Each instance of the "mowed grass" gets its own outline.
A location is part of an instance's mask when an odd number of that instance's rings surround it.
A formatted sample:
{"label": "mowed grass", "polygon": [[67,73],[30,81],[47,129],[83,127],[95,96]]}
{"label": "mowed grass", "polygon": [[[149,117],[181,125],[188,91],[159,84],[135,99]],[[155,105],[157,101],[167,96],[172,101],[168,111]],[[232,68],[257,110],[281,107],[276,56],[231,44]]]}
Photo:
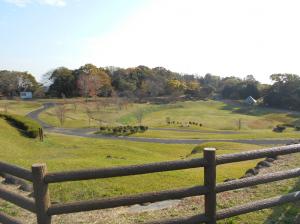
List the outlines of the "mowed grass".
{"label": "mowed grass", "polygon": [[183,131],[159,130],[149,130],[145,132],[141,133],[137,133],[131,136],[147,138],[152,138],[175,139],[200,139],[207,140],[207,139],[211,140],[216,139],[220,140],[224,139],[225,140],[248,139],[300,139],[300,131],[295,131],[291,128],[289,128],[282,133],[278,133],[271,131],[273,130],[265,129],[253,130],[241,131],[236,133],[232,133],[228,134],[220,132],[212,133],[204,133],[190,132],[182,130]]}
{"label": "mowed grass", "polygon": [[30,112],[37,109],[42,106],[42,103],[38,101],[24,101],[18,100],[20,101],[12,100],[0,100],[0,112],[4,112],[6,109],[4,108],[7,108],[7,112],[13,114],[21,115],[25,115]]}
{"label": "mowed grass", "polygon": [[[30,166],[35,163],[46,163],[50,172],[71,170],[78,169],[95,168],[148,163],[153,162],[191,158],[189,155],[194,147],[194,145],[175,145],[151,143],[141,143],[118,140],[107,140],[72,137],[60,135],[47,134],[44,142],[23,137],[16,129],[7,124],[4,120],[0,119],[0,143],[1,147],[0,152],[1,161],[7,162],[30,169]],[[53,201],[70,201],[97,198],[138,193],[198,185],[203,183],[203,171],[201,168],[135,176],[97,180],[70,182],[50,185],[51,195]],[[246,170],[255,166],[258,161],[250,161],[246,162],[238,163],[218,167],[218,182],[228,178],[237,178],[242,176]],[[261,146],[247,144],[211,143],[209,145],[206,143],[205,147],[217,147],[217,154],[231,153],[262,148]],[[191,157],[202,157],[202,154],[196,154]]]}
{"label": "mowed grass", "polygon": [[[75,128],[94,127],[101,125],[119,125],[124,124],[118,120],[121,117],[126,116],[129,114],[133,115],[135,111],[149,107],[148,105],[144,104],[132,104],[126,108],[120,109],[115,106],[108,106],[104,108],[103,107],[97,108],[97,105],[93,102],[91,102],[85,103],[86,102],[76,103],[76,109],[73,104],[66,104],[66,117],[65,121],[63,125],[60,124],[56,114],[56,108],[50,108],[39,115],[39,118],[45,122],[54,126],[59,127]],[[87,113],[87,107],[91,111],[92,117],[96,119],[89,119],[89,115]]]}
{"label": "mowed grass", "polygon": [[[241,122],[241,130],[270,130],[278,124],[286,123],[295,124],[300,123],[300,114],[296,112],[286,111],[254,106],[248,106],[244,104],[238,104],[234,102],[206,101],[188,101],[162,105],[144,104],[133,104],[127,108],[119,109],[113,106],[105,108],[96,109],[96,104],[92,102],[87,104],[95,118],[100,119],[105,123],[110,124],[128,124],[132,125],[137,123],[135,112],[142,109],[144,112],[142,123],[151,127],[161,127],[168,128],[210,130],[239,130],[239,119]],[[67,119],[63,127],[79,127],[96,126],[100,123],[92,119],[90,125],[86,111],[86,103],[78,103],[76,112],[71,104],[68,105]],[[41,114],[40,118],[46,122],[55,126],[60,126],[56,117],[54,108],[51,108]],[[188,122],[196,122],[203,125],[201,127],[193,125],[188,126]],[[165,118],[169,118],[176,123],[168,125]]]}

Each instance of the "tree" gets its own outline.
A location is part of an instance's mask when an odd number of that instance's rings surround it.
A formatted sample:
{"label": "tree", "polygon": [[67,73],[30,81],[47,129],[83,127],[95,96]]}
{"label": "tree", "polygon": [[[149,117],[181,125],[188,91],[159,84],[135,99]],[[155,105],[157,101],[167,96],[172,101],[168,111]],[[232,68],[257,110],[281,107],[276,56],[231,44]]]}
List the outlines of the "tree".
{"label": "tree", "polygon": [[93,115],[92,111],[86,103],[85,111],[88,118],[89,125],[90,127],[91,121],[93,119]]}
{"label": "tree", "polygon": [[142,125],[142,121],[144,116],[144,110],[142,109],[138,109],[134,114],[135,117],[139,125]]}
{"label": "tree", "polygon": [[269,106],[287,109],[292,109],[299,110],[300,108],[300,78],[298,75],[290,74],[273,74],[272,76],[271,74],[271,79],[274,83],[271,87],[267,89],[266,93],[264,96],[263,100],[265,104]]}
{"label": "tree", "polygon": [[66,118],[66,114],[67,110],[65,104],[57,104],[55,107],[55,112],[56,116],[58,119],[61,126],[63,126],[65,122]]}
{"label": "tree", "polygon": [[1,93],[7,97],[10,97],[17,96],[23,91],[28,91],[35,92],[40,86],[32,75],[26,72],[22,72],[12,71],[2,70],[4,71],[0,71],[0,93]]}
{"label": "tree", "polygon": [[102,96],[108,96],[111,94],[112,90],[111,84],[111,80],[110,78],[104,70],[95,66],[91,64],[87,64],[74,71],[75,75],[76,73],[77,81],[77,86],[80,91],[81,96],[83,96],[87,98],[89,97]]}
{"label": "tree", "polygon": [[77,95],[76,92],[76,84],[75,86],[76,81],[75,77],[71,70],[68,70],[70,69],[63,67],[62,67],[55,69],[52,73],[49,79],[53,82],[52,83],[49,87],[48,94],[52,96],[59,97],[63,96],[61,95],[63,94],[67,97],[73,97]]}

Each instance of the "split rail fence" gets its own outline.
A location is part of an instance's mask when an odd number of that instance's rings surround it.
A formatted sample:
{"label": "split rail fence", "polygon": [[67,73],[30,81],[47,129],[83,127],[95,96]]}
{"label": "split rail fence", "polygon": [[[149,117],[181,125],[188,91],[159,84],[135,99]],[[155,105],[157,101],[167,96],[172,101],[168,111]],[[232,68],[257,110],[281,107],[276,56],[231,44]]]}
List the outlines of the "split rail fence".
{"label": "split rail fence", "polygon": [[[286,203],[300,201],[300,191],[295,192],[234,207],[217,211],[217,205],[216,196],[218,193],[282,180],[292,178],[300,177],[300,168],[293,169],[288,171],[279,172],[245,178],[222,183],[216,184],[216,166],[225,164],[276,156],[300,152],[300,144],[285,146],[232,154],[221,155],[217,156],[215,150],[209,148],[204,150],[204,157],[188,160],[172,161],[139,165],[108,168],[83,170],[63,172],[47,172],[46,164],[36,164],[32,165],[31,171],[12,165],[6,163],[0,162],[0,172],[9,174],[24,179],[33,183],[34,195],[34,199],[30,199],[9,191],[0,186],[0,198],[36,214],[38,224],[50,224],[52,216],[57,215],[118,207],[144,203],[175,199],[181,199],[187,197],[203,195],[205,198],[204,203],[205,209],[204,214],[200,214],[189,217],[178,218],[151,222],[151,224],[197,224],[202,223],[215,224],[217,220],[221,220],[235,216],[281,205]],[[204,167],[204,185],[187,188],[140,194],[121,197],[74,202],[70,202],[62,204],[51,204],[49,193],[48,185],[54,183],[69,181],[75,181],[96,179],[146,174],[158,172],[195,168]],[[15,218],[0,212],[0,222],[6,224],[18,224],[23,223]]]}

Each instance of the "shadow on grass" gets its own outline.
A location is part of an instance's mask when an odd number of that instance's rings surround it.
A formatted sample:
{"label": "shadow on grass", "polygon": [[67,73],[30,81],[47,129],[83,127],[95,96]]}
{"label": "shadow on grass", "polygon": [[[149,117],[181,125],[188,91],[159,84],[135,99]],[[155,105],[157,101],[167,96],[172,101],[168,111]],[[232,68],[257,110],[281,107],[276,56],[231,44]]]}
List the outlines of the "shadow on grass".
{"label": "shadow on grass", "polygon": [[4,119],[7,123],[16,129],[21,135],[21,136],[25,137],[30,138],[26,132],[26,131],[23,130],[17,127],[14,122],[10,121],[6,119]]}
{"label": "shadow on grass", "polygon": [[258,106],[253,106],[241,103],[235,102],[223,102],[227,105],[225,105],[220,109],[230,111],[233,113],[247,115],[258,116],[262,116],[277,113],[287,113],[287,117],[288,116],[292,118],[300,118],[300,115],[293,111],[282,110],[273,108],[269,108],[262,106],[256,105]]}
{"label": "shadow on grass", "polygon": [[[271,210],[273,211],[272,213],[263,224],[300,224],[300,201],[299,201],[295,203],[291,203],[281,206],[275,207]],[[300,179],[298,179],[298,181],[290,192],[300,191]]]}

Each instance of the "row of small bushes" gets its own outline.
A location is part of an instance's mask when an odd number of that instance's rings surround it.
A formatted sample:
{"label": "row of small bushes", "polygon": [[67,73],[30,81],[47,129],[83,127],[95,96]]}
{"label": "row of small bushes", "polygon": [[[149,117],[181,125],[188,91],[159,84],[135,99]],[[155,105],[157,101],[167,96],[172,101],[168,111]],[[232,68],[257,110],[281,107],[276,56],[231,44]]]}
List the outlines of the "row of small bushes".
{"label": "row of small bushes", "polygon": [[187,124],[189,125],[200,126],[201,128],[202,124],[202,123],[190,121],[188,122],[173,121],[169,121],[166,123],[170,125],[171,124],[181,124],[179,125]]}
{"label": "row of small bushes", "polygon": [[137,133],[142,133],[148,130],[148,127],[146,126],[141,125],[139,126],[132,126],[129,125],[125,126],[119,126],[115,127],[103,126],[99,127],[99,131],[95,133],[100,134],[106,134],[110,135],[125,136]]}
{"label": "row of small bushes", "polygon": [[38,137],[39,133],[39,129],[42,128],[40,124],[39,123],[24,116],[0,113],[0,117],[4,118],[6,120],[11,124],[17,128],[22,130],[24,134],[25,135],[31,138],[35,138]]}

